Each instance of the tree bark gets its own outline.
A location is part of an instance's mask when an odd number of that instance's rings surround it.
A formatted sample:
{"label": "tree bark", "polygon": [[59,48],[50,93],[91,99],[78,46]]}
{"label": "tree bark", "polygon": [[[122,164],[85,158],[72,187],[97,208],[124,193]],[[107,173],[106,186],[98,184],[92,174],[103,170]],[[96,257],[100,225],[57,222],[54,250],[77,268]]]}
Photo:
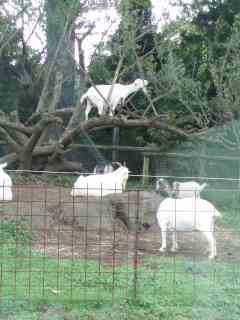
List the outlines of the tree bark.
{"label": "tree bark", "polygon": [[[58,0],[46,0],[47,26],[47,59],[49,64],[51,64],[53,60],[57,60],[54,63],[56,68],[62,72],[64,78],[62,92],[60,101],[57,108],[63,108],[72,107],[74,104],[74,87],[75,79],[74,40],[75,38],[73,24],[75,17],[72,12],[72,8],[66,8],[66,13],[63,4]],[[56,56],[56,50],[58,51]]]}

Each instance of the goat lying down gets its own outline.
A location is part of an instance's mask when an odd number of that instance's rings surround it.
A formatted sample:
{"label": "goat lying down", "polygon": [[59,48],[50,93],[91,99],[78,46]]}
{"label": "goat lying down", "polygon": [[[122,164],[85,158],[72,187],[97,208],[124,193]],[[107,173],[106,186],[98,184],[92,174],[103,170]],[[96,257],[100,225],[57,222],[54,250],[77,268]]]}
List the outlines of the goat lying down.
{"label": "goat lying down", "polygon": [[172,231],[172,244],[171,251],[174,252],[178,249],[177,238],[177,231],[192,231],[197,230],[203,233],[207,240],[209,245],[209,258],[211,259],[215,257],[217,253],[216,250],[216,243],[214,235],[214,230],[215,216],[222,216],[213,205],[209,202],[205,200],[198,198],[187,198],[181,199],[165,198],[161,203],[158,209],[157,214],[157,218],[158,224],[161,230],[162,244],[159,250],[162,252],[165,252],[167,247],[167,231]]}
{"label": "goat lying down", "polygon": [[79,176],[73,187],[71,192],[71,196],[99,196],[99,197],[108,195],[109,194],[121,193],[126,190],[126,185],[129,175],[129,171],[127,167],[121,166],[116,170],[111,173],[90,175],[86,177],[82,176]]}
{"label": "goat lying down", "polygon": [[12,192],[12,180],[10,176],[3,170],[6,166],[7,168],[7,163],[4,163],[0,165],[0,201],[11,201],[13,197]]}
{"label": "goat lying down", "polygon": [[201,192],[207,185],[206,183],[200,184],[194,181],[182,182],[176,182],[178,181],[173,182],[172,186],[168,183],[166,179],[160,178],[156,180],[156,186],[155,191],[158,193],[164,193],[164,196],[166,196],[178,198],[187,198],[191,197],[200,198],[200,194]]}

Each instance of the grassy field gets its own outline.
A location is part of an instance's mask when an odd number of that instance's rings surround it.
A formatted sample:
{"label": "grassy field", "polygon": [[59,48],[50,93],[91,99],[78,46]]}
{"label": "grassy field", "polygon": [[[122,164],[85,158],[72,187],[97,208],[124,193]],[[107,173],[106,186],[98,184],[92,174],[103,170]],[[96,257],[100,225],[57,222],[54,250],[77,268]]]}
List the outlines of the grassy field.
{"label": "grassy field", "polygon": [[[45,319],[56,319],[137,319],[140,315],[150,319],[223,319],[230,320],[239,319],[240,313],[240,274],[239,265],[218,262],[200,261],[193,261],[182,258],[159,258],[149,259],[138,269],[137,290],[137,296],[134,295],[134,269],[123,267],[116,268],[113,279],[112,269],[106,267],[99,269],[98,265],[93,262],[84,263],[80,261],[75,262],[46,258],[43,265],[42,258],[37,253],[29,266],[29,262],[22,259],[10,259],[1,262],[1,304],[0,319],[41,319],[44,315]],[[25,272],[28,267],[31,272]]]}

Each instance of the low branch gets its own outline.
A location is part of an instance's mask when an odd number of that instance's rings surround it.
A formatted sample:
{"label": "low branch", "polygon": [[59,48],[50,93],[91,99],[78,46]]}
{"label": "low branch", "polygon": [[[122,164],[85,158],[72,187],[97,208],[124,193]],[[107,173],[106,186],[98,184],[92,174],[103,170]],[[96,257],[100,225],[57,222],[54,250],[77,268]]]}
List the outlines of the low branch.
{"label": "low branch", "polygon": [[41,147],[37,146],[36,147],[33,152],[33,156],[49,156],[54,152],[55,148],[55,144],[52,145],[42,146]]}
{"label": "low branch", "polygon": [[9,122],[5,120],[0,120],[0,127],[4,128],[5,129],[12,129],[16,131],[20,132],[26,135],[30,135],[32,132],[32,128],[30,127],[26,127],[23,125],[19,123],[18,124]]}
{"label": "low branch", "polygon": [[19,144],[16,143],[14,139],[10,136],[6,130],[2,128],[0,128],[0,135],[1,133],[4,139],[13,151],[17,153],[20,152],[21,148]]}
{"label": "low branch", "polygon": [[134,128],[141,127],[145,128],[149,128],[162,129],[170,132],[177,135],[182,138],[187,139],[190,137],[187,133],[180,129],[173,126],[169,125],[165,122],[162,121],[157,118],[146,119],[128,120],[125,118],[103,116],[100,118],[96,118],[81,122],[78,127],[72,130],[66,131],[60,143],[64,148],[70,144],[71,144],[75,135],[82,131],[90,131],[97,128],[104,127],[113,127]]}
{"label": "low branch", "polygon": [[[76,108],[64,108],[62,109],[58,109],[50,113],[46,112],[47,113],[36,112],[33,114],[32,114],[30,118],[27,122],[28,126],[31,123],[37,122],[38,121],[43,117],[47,115],[48,116],[58,117],[64,120],[66,119],[64,118],[70,118],[72,115],[75,109]],[[29,133],[32,133],[32,130],[30,129],[31,132]]]}
{"label": "low branch", "polygon": [[31,137],[28,141],[27,145],[24,148],[24,153],[31,153],[35,147],[42,134],[42,133],[46,127],[50,124],[55,123],[59,123],[60,121],[60,119],[56,117],[45,117],[44,119],[40,120],[40,121],[34,128],[34,132]]}

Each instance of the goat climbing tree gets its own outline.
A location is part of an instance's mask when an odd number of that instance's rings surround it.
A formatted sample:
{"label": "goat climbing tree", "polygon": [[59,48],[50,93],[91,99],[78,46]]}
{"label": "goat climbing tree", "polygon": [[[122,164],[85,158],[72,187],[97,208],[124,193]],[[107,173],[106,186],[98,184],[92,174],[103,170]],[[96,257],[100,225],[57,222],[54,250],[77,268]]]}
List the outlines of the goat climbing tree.
{"label": "goat climbing tree", "polygon": [[[192,138],[194,136],[202,136],[205,130],[211,126],[212,116],[208,93],[209,88],[203,85],[188,72],[183,60],[179,56],[178,47],[171,32],[167,38],[163,32],[162,38],[147,24],[131,34],[131,39],[119,39],[119,46],[114,48],[110,56],[103,51],[95,55],[89,68],[91,72],[91,66],[100,67],[103,72],[108,69],[108,77],[103,78],[107,84],[119,82],[127,84],[140,77],[147,80],[149,84],[147,94],[141,96],[135,100],[127,99],[126,104],[127,108],[112,117],[108,115],[92,117],[88,121],[83,120],[84,108],[80,103],[80,95],[74,105],[65,107],[62,103],[62,97],[68,76],[60,65],[64,55],[58,55],[66,43],[74,44],[74,41],[66,41],[74,35],[74,29],[78,24],[76,15],[70,14],[65,16],[58,40],[49,59],[37,65],[38,75],[41,79],[41,88],[36,105],[23,121],[19,115],[17,105],[13,112],[1,112],[0,123],[0,138],[6,145],[4,155],[0,158],[0,162],[6,162],[22,169],[49,169],[69,171],[81,170],[81,163],[67,160],[66,154],[71,150],[72,144],[76,145],[83,135],[107,128],[126,128],[130,129],[139,128],[147,129],[149,135],[152,140],[163,141]],[[75,81],[75,87],[82,95],[81,78],[93,87],[96,83],[90,72],[83,71],[82,43],[80,43],[81,58],[78,67],[78,75],[81,74],[80,81]],[[16,33],[20,30],[14,29],[12,38],[7,37],[7,31],[0,44],[0,57],[2,60],[6,49],[6,41],[14,41]],[[83,38],[93,30],[93,25],[89,24],[83,33]],[[131,60],[126,53],[126,45],[131,45]],[[212,61],[210,72],[215,72],[214,65],[215,61]],[[229,114],[229,120],[232,120],[232,112],[224,112],[225,116]],[[139,44],[143,36],[144,40],[140,51]],[[28,45],[22,39],[26,50]],[[22,81],[27,78],[23,72]],[[109,64],[114,71],[109,72]],[[138,10],[137,15],[139,20],[141,16]],[[147,49],[148,41],[151,42]],[[220,79],[225,81],[226,77]],[[230,49],[227,54],[231,53]]]}
{"label": "goat climbing tree", "polygon": [[[21,121],[17,111],[12,113],[2,112],[0,122],[0,132],[1,138],[7,145],[6,154],[0,158],[0,162],[14,163],[17,168],[24,169],[40,169],[53,168],[56,170],[81,170],[81,164],[78,162],[72,162],[65,159],[66,152],[70,149],[73,142],[77,142],[82,133],[86,134],[93,130],[97,130],[108,127],[123,127],[132,128],[137,127],[152,128],[156,128],[169,131],[186,138],[187,133],[161,120],[161,117],[156,114],[147,116],[147,110],[149,110],[149,106],[146,106],[146,113],[138,114],[131,111],[131,119],[128,114],[112,117],[104,116],[86,121],[81,120],[84,107],[80,105],[79,100],[74,107],[63,108],[62,103],[62,95],[65,89],[66,74],[60,64],[63,58],[61,53],[68,42],[72,44],[69,40],[72,36],[76,17],[70,9],[63,20],[63,25],[61,25],[61,32],[58,36],[58,42],[49,47],[49,55],[47,63],[41,66],[44,73],[41,92],[35,109],[24,122]],[[48,39],[51,39],[54,22],[51,18],[50,10],[56,10],[57,3],[50,5],[47,0],[47,8],[49,28]],[[122,67],[123,58],[120,58],[113,81],[113,85],[118,79],[120,70]],[[150,107],[153,101],[150,98]],[[60,15],[61,10],[57,11]],[[89,29],[85,32],[89,33]]]}

